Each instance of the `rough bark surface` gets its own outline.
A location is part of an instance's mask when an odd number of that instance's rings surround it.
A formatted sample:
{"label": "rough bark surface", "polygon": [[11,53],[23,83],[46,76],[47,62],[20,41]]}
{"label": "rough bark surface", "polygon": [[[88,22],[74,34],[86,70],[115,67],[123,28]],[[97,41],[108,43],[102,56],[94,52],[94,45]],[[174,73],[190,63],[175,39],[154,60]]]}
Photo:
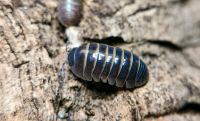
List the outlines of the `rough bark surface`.
{"label": "rough bark surface", "polygon": [[[83,17],[78,27],[70,28],[65,28],[58,23],[56,6],[57,8],[58,0],[0,0],[0,121],[24,121],[28,120],[35,121],[60,121],[64,120],[73,121],[82,121],[86,120],[91,121],[125,121],[140,120],[153,121],[151,120],[164,121],[178,120],[187,121],[198,121],[200,117],[200,21],[199,10],[200,0],[84,0],[84,4]],[[130,90],[121,90],[105,85],[93,83],[86,83],[81,80],[76,78],[65,66],[65,79],[58,78],[58,73],[62,64],[66,59],[66,50],[70,48],[69,42],[78,41],[88,42],[97,41],[128,49],[139,55],[147,63],[150,73],[150,78],[148,84],[141,88]]]}

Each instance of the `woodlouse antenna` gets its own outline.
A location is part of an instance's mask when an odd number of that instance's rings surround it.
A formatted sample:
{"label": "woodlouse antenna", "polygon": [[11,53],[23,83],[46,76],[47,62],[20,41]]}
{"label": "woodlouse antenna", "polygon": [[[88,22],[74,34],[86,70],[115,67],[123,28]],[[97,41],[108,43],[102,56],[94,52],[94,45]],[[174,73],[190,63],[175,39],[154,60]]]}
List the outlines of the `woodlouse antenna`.
{"label": "woodlouse antenna", "polygon": [[65,67],[64,67],[66,63],[67,65],[67,61],[65,61],[62,65],[60,69],[59,68],[58,77],[59,82],[64,80],[65,78]]}

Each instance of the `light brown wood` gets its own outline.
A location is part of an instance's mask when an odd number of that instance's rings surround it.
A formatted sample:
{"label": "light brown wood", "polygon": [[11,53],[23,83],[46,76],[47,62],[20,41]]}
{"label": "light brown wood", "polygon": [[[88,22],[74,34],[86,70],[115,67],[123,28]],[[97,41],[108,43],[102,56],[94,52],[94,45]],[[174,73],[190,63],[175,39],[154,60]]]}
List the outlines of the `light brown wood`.
{"label": "light brown wood", "polygon": [[[83,17],[78,27],[64,29],[58,21],[56,8],[59,0],[0,0],[0,121],[36,121],[57,121],[65,120],[80,121],[99,121],[103,120],[110,121],[154,120],[161,121],[177,120],[188,121],[197,121],[200,119],[199,112],[200,98],[200,39],[200,18],[199,14],[200,8],[200,0],[96,0],[85,0],[83,3]],[[85,41],[90,42],[98,40],[105,43],[111,43],[112,39],[102,40],[111,37],[117,37],[113,45],[121,47],[132,51],[141,57],[147,63],[150,73],[150,78],[148,84],[143,87],[133,90],[117,90],[108,86],[90,83],[86,83],[79,79],[75,78],[65,64],[65,76],[64,80],[58,79],[58,73],[61,66],[66,60],[66,50],[71,48],[73,43]],[[119,39],[124,40],[119,43]]]}

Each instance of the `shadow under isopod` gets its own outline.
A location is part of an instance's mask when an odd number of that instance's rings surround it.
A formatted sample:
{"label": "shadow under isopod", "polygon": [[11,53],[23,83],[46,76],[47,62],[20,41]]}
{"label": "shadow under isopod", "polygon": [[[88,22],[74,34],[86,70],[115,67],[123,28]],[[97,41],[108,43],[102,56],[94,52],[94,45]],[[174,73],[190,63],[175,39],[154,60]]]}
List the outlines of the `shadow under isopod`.
{"label": "shadow under isopod", "polygon": [[117,94],[118,92],[123,91],[129,91],[133,92],[135,90],[133,89],[129,89],[116,87],[115,85],[110,85],[106,83],[98,82],[90,81],[86,81],[79,78],[76,78],[77,82],[78,81],[85,87],[89,90],[90,90],[92,98],[97,98],[101,99],[108,98],[114,98]]}

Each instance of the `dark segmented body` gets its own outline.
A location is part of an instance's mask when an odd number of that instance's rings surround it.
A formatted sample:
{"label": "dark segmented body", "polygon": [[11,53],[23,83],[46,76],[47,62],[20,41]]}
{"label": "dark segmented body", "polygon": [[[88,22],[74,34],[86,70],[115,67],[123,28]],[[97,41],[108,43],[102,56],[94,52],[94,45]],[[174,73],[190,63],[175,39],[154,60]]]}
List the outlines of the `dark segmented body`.
{"label": "dark segmented body", "polygon": [[79,23],[82,16],[81,11],[82,13],[82,0],[59,0],[58,11],[58,18],[62,25],[63,24],[65,27],[77,25]]}
{"label": "dark segmented body", "polygon": [[79,47],[75,48],[74,48],[69,52],[68,59],[69,64],[72,71],[75,75],[84,80],[92,81],[93,80],[97,82],[101,81],[105,83],[109,83],[111,85],[116,85],[117,87],[121,87],[132,88],[141,86],[145,84],[148,80],[148,70],[146,65],[137,56],[126,50],[121,49],[121,48],[109,46],[104,44],[92,43],[87,43],[89,44],[84,44]]}

